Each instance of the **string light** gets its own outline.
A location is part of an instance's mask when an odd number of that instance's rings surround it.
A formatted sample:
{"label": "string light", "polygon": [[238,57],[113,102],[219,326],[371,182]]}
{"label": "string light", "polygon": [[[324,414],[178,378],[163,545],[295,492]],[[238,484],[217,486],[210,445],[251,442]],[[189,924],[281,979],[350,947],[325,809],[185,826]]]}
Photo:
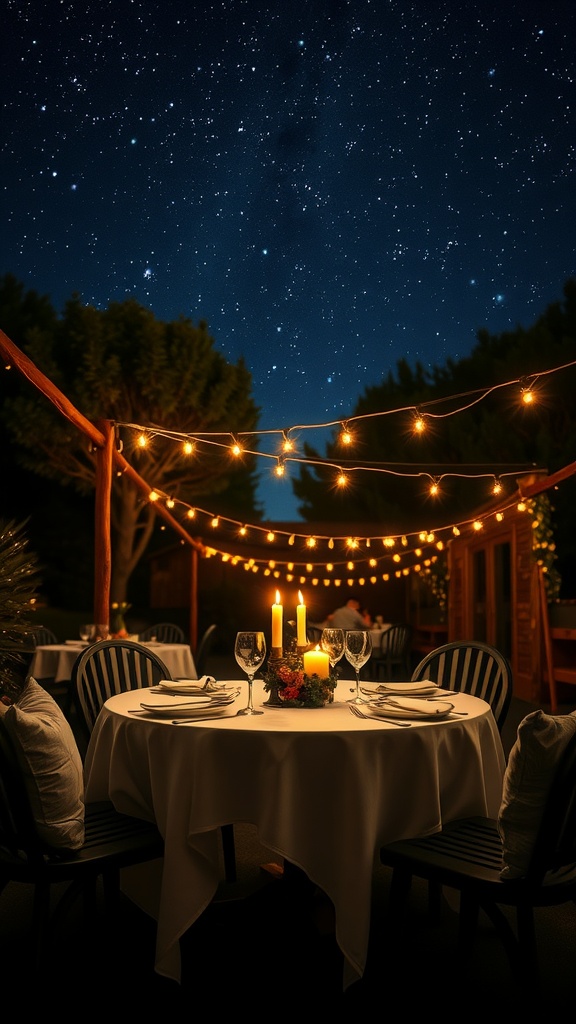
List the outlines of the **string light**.
{"label": "string light", "polygon": [[283,431],[282,450],[285,454],[289,453],[295,450],[294,442],[288,437],[287,433]]}
{"label": "string light", "polygon": [[419,412],[416,412],[412,427],[414,434],[420,435],[425,432],[426,426],[424,418]]}
{"label": "string light", "polygon": [[[310,424],[277,431],[255,432],[242,432],[238,436],[227,431],[227,438],[233,437],[232,451],[236,457],[246,453],[257,457],[272,458],[269,453],[245,449],[238,438],[264,433],[282,433],[283,456],[273,455],[276,467],[285,466],[285,461],[295,461],[314,466],[329,468],[332,464],[327,460],[291,457],[295,447],[289,435],[289,431],[335,426],[340,426],[340,441],[349,445],[353,442],[352,421],[407,411],[403,408],[354,417],[328,424]],[[437,399],[425,404],[426,412],[422,408],[414,410],[414,425],[420,418],[422,427],[426,427],[429,416],[439,419],[454,415],[480,402],[497,389],[520,383],[522,399],[530,405],[535,398],[534,383],[537,378],[526,379],[447,398]],[[136,447],[143,449],[148,447],[151,436],[180,441],[183,454],[198,452],[200,443],[225,447],[225,433],[191,435],[133,424],[118,424],[114,427],[137,431]],[[496,475],[493,469],[471,473],[461,471],[465,468],[460,466],[457,472],[445,471],[439,478],[432,478],[431,493],[436,492],[441,479],[445,476],[473,479],[489,476],[492,482],[492,496],[498,496],[502,491],[502,478],[543,471],[535,470],[533,464],[508,467]],[[338,486],[344,486],[344,482],[349,483],[349,474],[353,472],[368,471],[403,477],[418,476],[423,472],[404,472],[387,463],[370,463],[353,466],[333,466],[338,474]],[[188,508],[184,513],[188,519],[194,519],[198,513],[210,516],[213,529],[233,523],[239,536],[246,536],[248,526],[204,511]],[[401,543],[408,555],[409,542],[406,536],[398,537],[363,538],[362,544],[370,548],[371,539],[380,539],[387,553],[397,542]],[[451,531],[453,536],[460,536],[461,528],[483,529],[483,524],[478,521],[467,520],[456,524],[447,524],[436,529]],[[150,502],[157,502],[162,496],[167,508],[173,508],[176,504],[173,498],[168,498],[159,491],[151,490],[148,496]],[[319,537],[332,551],[337,541],[349,543],[351,538]],[[294,545],[297,539],[303,539],[301,543],[309,545],[305,535],[290,534],[289,544]],[[544,372],[548,374],[576,365],[576,361]],[[448,400],[454,407],[446,411],[438,408]],[[499,522],[504,516],[504,511],[501,507],[495,515]],[[250,528],[259,533],[265,528],[254,523]],[[519,512],[525,511],[525,504],[521,501],[517,506]],[[281,530],[271,535],[275,540],[277,535],[288,537]],[[429,543],[433,534],[425,533]],[[356,538],[353,543],[360,545],[360,541]],[[230,448],[229,440],[226,446]]]}
{"label": "string light", "polygon": [[353,442],[353,437],[352,433],[349,428],[347,423],[342,423],[341,430],[339,438],[340,443],[345,446],[350,446]]}

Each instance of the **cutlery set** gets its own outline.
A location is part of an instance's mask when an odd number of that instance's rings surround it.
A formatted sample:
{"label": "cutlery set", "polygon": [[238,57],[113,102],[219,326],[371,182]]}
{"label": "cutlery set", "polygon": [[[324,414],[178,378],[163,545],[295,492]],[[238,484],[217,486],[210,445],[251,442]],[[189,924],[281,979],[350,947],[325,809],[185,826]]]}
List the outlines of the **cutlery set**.
{"label": "cutlery set", "polygon": [[364,719],[371,719],[377,721],[385,722],[402,728],[406,728],[411,727],[411,723],[405,722],[390,718],[386,718],[380,715],[375,716],[364,713],[359,706],[355,704],[349,704],[348,706],[351,713],[357,717]]}

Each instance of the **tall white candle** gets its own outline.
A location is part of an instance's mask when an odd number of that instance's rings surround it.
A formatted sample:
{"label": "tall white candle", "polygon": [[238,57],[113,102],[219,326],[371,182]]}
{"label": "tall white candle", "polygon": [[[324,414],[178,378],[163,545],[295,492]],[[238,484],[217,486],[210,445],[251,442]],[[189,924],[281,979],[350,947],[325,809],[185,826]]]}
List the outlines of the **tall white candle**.
{"label": "tall white candle", "polygon": [[306,612],[306,604],[305,606],[302,593],[298,591],[299,603],[296,610],[297,614],[297,646],[302,647],[307,645]]}
{"label": "tall white candle", "polygon": [[280,602],[280,595],[278,591],[276,591],[276,602],[272,606],[272,648],[282,648],[283,640],[283,608]]}

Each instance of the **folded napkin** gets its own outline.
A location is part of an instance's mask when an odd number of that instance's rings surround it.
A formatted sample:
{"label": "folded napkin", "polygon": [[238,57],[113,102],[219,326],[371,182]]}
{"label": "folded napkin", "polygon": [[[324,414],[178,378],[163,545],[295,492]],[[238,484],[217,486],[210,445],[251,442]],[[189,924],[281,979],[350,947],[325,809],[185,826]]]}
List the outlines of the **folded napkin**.
{"label": "folded napkin", "polygon": [[431,701],[423,699],[410,698],[408,701],[398,697],[391,697],[379,707],[391,707],[396,710],[425,715],[430,717],[436,715],[446,715],[449,711],[453,709],[454,705],[448,702],[440,701]]}
{"label": "folded napkin", "polygon": [[376,685],[373,689],[362,687],[363,692],[373,694],[419,695],[418,694],[426,695],[438,692],[438,687],[434,682],[427,680],[422,680],[417,682],[412,682],[384,683]]}
{"label": "folded napkin", "polygon": [[224,684],[218,683],[215,678],[209,675],[205,675],[198,679],[160,680],[158,684],[159,689],[166,692],[205,696],[212,693],[221,693],[226,691]]}

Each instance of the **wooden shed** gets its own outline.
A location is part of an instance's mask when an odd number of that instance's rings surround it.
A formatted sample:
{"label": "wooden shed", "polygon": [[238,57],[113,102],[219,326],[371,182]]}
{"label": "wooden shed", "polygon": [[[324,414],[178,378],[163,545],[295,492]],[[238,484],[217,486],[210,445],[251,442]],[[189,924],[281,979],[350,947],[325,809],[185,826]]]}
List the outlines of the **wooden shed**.
{"label": "wooden shed", "polygon": [[576,699],[576,690],[565,690],[565,684],[576,683],[576,627],[576,619],[559,624],[558,608],[547,603],[542,570],[534,557],[532,517],[520,509],[521,500],[546,491],[575,471],[574,464],[554,476],[526,477],[519,481],[518,507],[509,507],[502,519],[494,515],[483,516],[483,528],[476,533],[472,531],[452,539],[449,546],[448,634],[449,640],[472,639],[489,642],[504,653],[513,667],[514,693],[518,698],[556,709],[558,684],[561,699]]}

